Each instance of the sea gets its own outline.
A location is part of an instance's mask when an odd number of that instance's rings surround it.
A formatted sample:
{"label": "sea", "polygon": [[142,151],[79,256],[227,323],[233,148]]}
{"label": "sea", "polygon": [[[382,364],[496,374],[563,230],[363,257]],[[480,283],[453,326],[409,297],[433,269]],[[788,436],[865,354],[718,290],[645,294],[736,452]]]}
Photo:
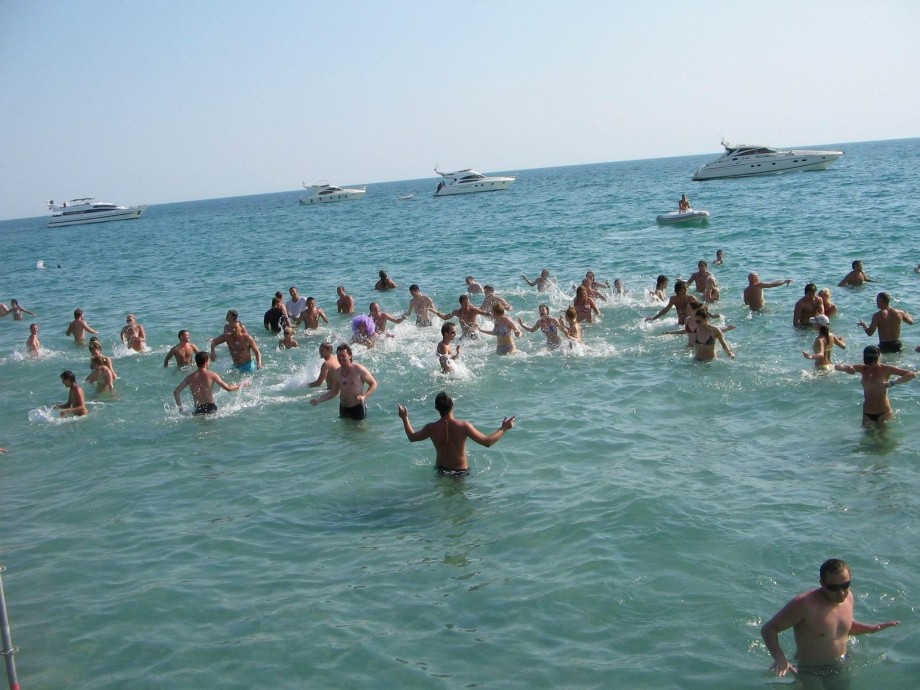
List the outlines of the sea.
{"label": "sea", "polygon": [[[839,309],[831,328],[848,343],[833,360],[856,363],[871,339],[856,324],[873,316],[878,291],[920,319],[918,229],[920,209],[920,139],[819,145],[846,151],[827,171],[694,183],[690,175],[715,154],[513,171],[518,182],[507,192],[434,198],[436,178],[369,184],[363,201],[307,206],[297,203],[304,190],[150,206],[138,220],[49,229],[45,217],[0,222],[0,301],[16,300],[36,315],[0,320],[0,511],[0,562],[19,679],[23,689],[296,688],[758,688],[793,682],[773,677],[759,630],[792,596],[817,586],[819,564],[833,556],[850,563],[859,621],[901,620],[900,626],[852,639],[845,678],[852,690],[914,688],[920,675],[920,379],[891,390],[896,419],[883,431],[862,429],[859,377],[817,370],[807,358],[815,333],[792,328],[792,308],[809,281],[830,289]],[[351,316],[336,313],[336,288],[343,285],[364,314],[372,300],[393,315],[403,314],[414,282],[444,311],[456,309],[468,275],[495,288],[529,326],[542,303],[561,313],[588,269],[602,281],[622,280],[625,295],[603,287],[600,320],[584,328],[584,345],[549,351],[541,333],[523,333],[512,356],[498,356],[492,336],[465,342],[453,373],[441,374],[435,352],[440,323],[419,329],[411,316],[371,350],[356,344],[353,354],[379,381],[364,422],[339,419],[335,401],[311,407],[321,342],[351,339]],[[213,369],[229,383],[252,382],[239,392],[216,391],[219,413],[203,418],[179,413],[172,391],[190,371],[162,365],[181,328],[203,350],[222,330],[228,309],[237,310],[264,353],[263,369],[240,375],[222,345]],[[722,288],[714,310],[736,357],[695,363],[672,312],[649,323],[662,304],[649,296],[658,274],[686,279],[705,258]],[[460,479],[437,476],[430,442],[409,443],[396,409],[404,403],[416,428],[437,418],[433,399],[442,389],[456,399],[455,413],[489,434],[513,414],[517,425],[490,449],[469,443],[470,476]],[[87,386],[88,416],[61,420],[52,407],[67,400],[60,372],[89,375],[89,352],[64,334],[75,308],[82,308],[118,372],[114,396]],[[331,323],[296,335],[300,348],[282,351],[260,322],[275,293],[293,286],[316,299]],[[708,227],[659,227],[655,216],[675,209],[681,193],[713,215]],[[792,279],[793,284],[766,290],[767,309],[751,314],[741,296],[752,270],[766,281]],[[920,326],[903,326],[904,352],[883,360],[911,370],[920,367]],[[148,351],[136,354],[118,340],[128,312],[146,328]],[[875,281],[857,289],[836,287],[858,258]],[[40,324],[41,357],[29,357],[24,345],[32,322]],[[525,284],[546,268],[557,279],[544,294]],[[400,286],[385,293],[372,290],[381,269]],[[780,639],[791,657],[795,643],[789,630]]]}

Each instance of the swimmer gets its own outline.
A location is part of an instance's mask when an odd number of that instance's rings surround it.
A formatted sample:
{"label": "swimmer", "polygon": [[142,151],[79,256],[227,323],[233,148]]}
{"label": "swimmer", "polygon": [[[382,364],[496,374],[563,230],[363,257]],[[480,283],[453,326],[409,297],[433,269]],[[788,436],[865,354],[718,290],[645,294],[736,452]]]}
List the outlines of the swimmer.
{"label": "swimmer", "polygon": [[818,296],[822,301],[824,309],[824,314],[829,317],[833,317],[836,313],[838,309],[837,305],[832,302],[831,296],[831,292],[828,288],[824,288],[818,291]]}
{"label": "swimmer", "polygon": [[667,276],[662,274],[657,277],[656,282],[655,289],[649,292],[650,297],[659,301],[664,301],[668,300],[667,291],[669,280]]}
{"label": "swimmer", "polygon": [[718,249],[715,256],[714,265],[718,265],[720,266],[724,264],[724,254],[722,249]]}
{"label": "swimmer", "polygon": [[346,293],[344,286],[337,286],[337,292],[338,298],[336,302],[337,308],[337,312],[341,314],[354,314],[354,304],[355,306],[354,298]]}
{"label": "swimmer", "polygon": [[[915,378],[916,372],[880,363],[881,349],[876,346],[867,346],[863,352],[863,364],[836,364],[835,370],[851,374],[861,374],[864,393],[863,415],[862,422],[864,427],[875,426],[880,428],[894,417],[888,396],[888,389],[895,385],[906,383]],[[891,376],[899,377],[889,381]]]}
{"label": "swimmer", "polygon": [[703,301],[707,303],[717,302],[720,298],[720,290],[716,279],[714,275],[710,274],[706,281],[706,286],[703,295]]}
{"label": "swimmer", "polygon": [[572,306],[575,308],[577,316],[579,322],[589,323],[593,323],[593,315],[600,315],[600,311],[595,301],[589,296],[588,291],[585,285],[581,285],[576,289],[576,293]]}
{"label": "swimmer", "polygon": [[709,323],[709,315],[705,308],[701,308],[696,311],[694,318],[696,329],[692,336],[692,343],[695,348],[695,360],[702,362],[711,361],[717,358],[715,346],[717,341],[732,360],[736,356],[727,343],[721,330]]}
{"label": "swimmer", "polygon": [[505,355],[513,353],[516,349],[513,334],[519,337],[523,334],[510,318],[506,316],[504,307],[497,302],[492,308],[493,330],[479,330],[482,334],[493,335],[497,337],[497,347],[496,352],[500,355]]}
{"label": "swimmer", "polygon": [[864,272],[862,261],[856,260],[851,263],[852,270],[839,282],[838,287],[857,287],[862,285],[867,282],[876,282]]}
{"label": "swimmer", "polygon": [[99,333],[87,324],[84,318],[84,313],[82,309],[76,309],[74,312],[74,319],[70,323],[65,333],[66,336],[73,336],[76,344],[83,344],[85,341],[85,333],[87,332],[96,335]]}
{"label": "swimmer", "polygon": [[466,276],[465,281],[467,286],[467,290],[468,294],[483,294],[484,291],[482,286],[475,280],[473,276]]}
{"label": "swimmer", "polygon": [[376,326],[372,316],[361,315],[353,318],[351,324],[353,333],[352,344],[361,344],[369,348],[375,347],[375,340]]}
{"label": "swimmer", "polygon": [[540,292],[543,292],[550,288],[555,282],[547,269],[543,269],[541,272],[539,277],[533,281],[529,280],[525,274],[521,272],[521,276],[526,283],[530,286],[536,286]]}
{"label": "swimmer", "polygon": [[420,287],[416,284],[412,284],[409,289],[411,297],[408,307],[404,313],[403,318],[407,318],[414,310],[416,317],[416,326],[421,327],[427,327],[432,325],[431,314],[434,313],[443,319],[447,318],[438,312],[431,298],[421,292]]}
{"label": "swimmer", "polygon": [[175,358],[177,367],[182,367],[190,365],[193,360],[194,356],[200,350],[194,344],[190,342],[190,335],[189,331],[183,329],[178,332],[178,344],[172,347],[166,356],[163,364],[164,368],[168,367],[170,359]]}
{"label": "swimmer", "polygon": [[532,327],[528,327],[519,317],[517,320],[519,325],[530,333],[534,333],[539,328],[546,337],[547,345],[548,349],[555,349],[559,347],[562,341],[559,332],[560,328],[565,328],[564,324],[560,325],[559,321],[551,317],[549,307],[546,303],[539,305],[539,317]]}
{"label": "swimmer", "polygon": [[646,321],[654,321],[670,311],[672,307],[676,310],[678,317],[678,325],[684,325],[686,318],[686,310],[689,303],[696,299],[687,292],[687,284],[681,280],[677,280],[674,285],[674,293],[670,298],[667,304],[654,316],[645,318]]}
{"label": "swimmer", "polygon": [[66,370],[60,376],[62,384],[69,390],[69,394],[67,402],[53,406],[60,410],[61,417],[74,416],[82,416],[86,415],[88,411],[85,402],[85,396],[83,391],[77,382],[75,374],[72,371]]}
{"label": "swimmer", "polygon": [[293,338],[294,332],[293,328],[289,326],[285,326],[283,330],[283,337],[279,340],[278,347],[279,350],[286,349],[298,348],[299,346],[298,342]]}
{"label": "swimmer", "polygon": [[114,385],[115,377],[114,373],[107,364],[107,358],[100,355],[94,355],[91,359],[92,373],[87,377],[86,382],[95,384],[99,393],[114,393]]}
{"label": "swimmer", "polygon": [[876,298],[876,303],[879,310],[873,316],[868,326],[862,319],[857,322],[863,329],[868,336],[872,336],[877,330],[879,339],[879,347],[882,353],[894,353],[902,351],[902,344],[900,338],[902,322],[912,325],[914,321],[910,314],[903,310],[897,309],[890,306],[891,296],[886,292],[879,292]]}
{"label": "swimmer", "polygon": [[808,283],[804,288],[804,296],[797,301],[794,308],[793,321],[793,325],[798,328],[808,328],[810,325],[810,319],[820,314],[824,314],[824,306],[822,301],[817,295],[817,286],[813,283]]}
{"label": "swimmer", "polygon": [[33,312],[20,306],[16,299],[12,299],[10,304],[9,313],[12,314],[14,320],[23,320],[23,314],[28,314],[33,316],[37,315]]}
{"label": "swimmer", "polygon": [[588,296],[593,300],[607,301],[607,297],[597,289],[592,278],[586,276],[582,281],[580,286],[573,285],[573,290],[578,291],[579,287],[584,288]]}
{"label": "swimmer", "polygon": [[386,336],[389,337],[395,337],[387,331],[387,322],[391,322],[398,324],[405,320],[405,315],[398,318],[394,317],[388,313],[380,310],[379,306],[375,301],[369,304],[369,314],[374,322],[376,330],[376,337]]}
{"label": "swimmer", "polygon": [[179,410],[183,412],[183,407],[180,394],[184,388],[190,387],[195,405],[194,414],[209,414],[214,413],[218,410],[213,397],[213,385],[217,385],[225,391],[234,392],[250,385],[250,381],[245,381],[239,384],[226,384],[219,375],[209,370],[210,358],[206,352],[196,352],[195,357],[196,371],[186,377],[174,390],[174,399]]}
{"label": "swimmer", "polygon": [[573,342],[583,343],[583,337],[581,327],[577,317],[577,312],[574,306],[570,306],[563,312],[563,316],[557,321],[563,330],[563,334],[569,339],[571,348]]}
{"label": "swimmer", "polygon": [[241,324],[237,322],[233,326],[231,331],[212,340],[210,347],[210,358],[212,362],[217,360],[215,349],[219,344],[226,344],[230,352],[234,367],[241,372],[247,373],[262,368],[261,353],[255,341],[250,335],[243,333]]}
{"label": "swimmer", "polygon": [[227,313],[225,317],[226,322],[223,328],[223,334],[225,335],[231,332],[236,324],[239,324],[242,330],[242,333],[247,334],[248,330],[239,319],[239,316],[237,310],[230,309]]}
{"label": "swimmer", "polygon": [[146,334],[143,326],[136,322],[136,318],[134,314],[128,314],[126,318],[126,324],[122,329],[120,333],[120,337],[124,345],[132,350],[140,352],[145,349],[146,341]]}
{"label": "swimmer", "polygon": [[[336,397],[340,397],[339,413],[340,417],[359,421],[365,419],[367,414],[366,401],[377,388],[377,381],[368,369],[352,360],[352,351],[349,345],[343,343],[337,347],[336,354],[340,367],[331,374],[332,384],[327,392],[310,400],[310,404],[314,406]],[[366,384],[368,389],[363,389]]]}
{"label": "swimmer", "polygon": [[613,287],[613,294],[624,296],[628,294],[628,292],[625,287],[621,279],[618,278],[614,280]]}
{"label": "swimmer", "polygon": [[118,377],[114,367],[114,361],[103,354],[101,344],[97,338],[94,336],[90,338],[88,348],[91,358],[91,363],[93,357],[98,356],[102,357],[105,361],[106,366],[111,370],[115,378],[118,379]]}
{"label": "swimmer", "polygon": [[488,314],[491,314],[493,305],[499,304],[503,307],[505,311],[512,311],[512,306],[504,298],[496,294],[493,286],[487,285],[483,288],[485,296],[483,301],[479,308],[482,311]]}
{"label": "swimmer", "polygon": [[380,269],[379,274],[379,279],[375,284],[374,289],[378,291],[384,291],[397,288],[397,284],[389,277],[386,271]]}
{"label": "swimmer", "polygon": [[708,263],[704,260],[700,260],[698,263],[698,270],[689,277],[686,282],[688,285],[693,284],[697,292],[702,293],[706,291],[707,281],[710,277],[714,277],[712,273],[708,271]]}
{"label": "swimmer", "polygon": [[[849,636],[873,633],[898,625],[898,620],[873,625],[859,622],[854,617],[855,599],[850,590],[852,580],[850,566],[841,559],[829,559],[822,564],[819,571],[820,587],[794,597],[761,628],[761,635],[773,659],[771,671],[781,678],[789,673],[801,676],[824,673],[841,666],[846,657]],[[780,643],[779,633],[793,627],[796,649],[795,658],[798,665],[793,665],[786,656]],[[816,687],[826,687],[820,681]],[[814,687],[806,682],[803,687]]]}
{"label": "swimmer", "polygon": [[456,353],[453,352],[451,343],[456,337],[456,329],[454,325],[450,323],[444,323],[441,328],[442,339],[438,344],[436,350],[441,368],[442,373],[450,373],[452,369],[451,361],[459,359],[461,346],[458,344]]}
{"label": "swimmer", "polygon": [[323,361],[318,376],[316,380],[308,384],[309,387],[318,387],[325,382],[328,390],[332,388],[332,373],[339,369],[340,365],[334,354],[333,346],[329,342],[324,342],[319,347],[319,353]]}
{"label": "swimmer", "polygon": [[289,326],[287,313],[284,307],[284,302],[282,297],[276,295],[272,300],[270,309],[265,312],[263,316],[263,326],[265,330],[275,334],[281,334],[285,326]]}
{"label": "swimmer", "polygon": [[440,416],[440,420],[426,424],[419,432],[413,429],[407,408],[403,405],[397,405],[398,413],[403,423],[405,433],[411,443],[427,439],[431,440],[436,450],[436,471],[441,475],[460,478],[469,474],[469,468],[466,449],[466,440],[471,439],[476,443],[485,447],[490,447],[499,441],[507,431],[514,428],[516,416],[504,417],[500,427],[493,434],[485,435],[468,421],[456,419],[453,415],[454,402],[446,392],[442,391],[435,397],[435,408]]}
{"label": "swimmer", "polygon": [[27,352],[34,357],[40,356],[41,352],[41,345],[38,337],[39,329],[39,325],[33,322],[30,326],[30,334],[26,343]]}
{"label": "swimmer", "polygon": [[825,315],[818,315],[810,320],[816,327],[819,333],[813,344],[814,355],[803,350],[803,356],[808,359],[814,360],[816,368],[826,368],[830,367],[832,363],[831,359],[834,345],[842,349],[846,349],[846,343],[843,338],[830,332],[830,319]]}
{"label": "swimmer", "polygon": [[319,320],[322,319],[327,325],[329,321],[323,309],[317,306],[315,298],[309,296],[306,301],[306,307],[301,313],[299,323],[303,323],[307,329],[319,329]]}
{"label": "swimmer", "polygon": [[446,321],[456,317],[460,325],[462,338],[473,339],[478,338],[479,327],[478,320],[478,316],[484,316],[489,317],[490,313],[483,310],[472,305],[468,295],[464,294],[459,296],[460,307],[452,312],[442,316]]}

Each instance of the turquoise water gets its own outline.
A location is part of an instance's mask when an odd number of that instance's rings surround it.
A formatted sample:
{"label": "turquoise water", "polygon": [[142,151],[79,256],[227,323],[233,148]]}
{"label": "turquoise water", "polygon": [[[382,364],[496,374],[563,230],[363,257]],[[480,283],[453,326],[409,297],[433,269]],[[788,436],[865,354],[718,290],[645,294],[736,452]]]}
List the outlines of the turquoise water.
{"label": "turquoise water", "polygon": [[[920,139],[840,145],[847,154],[826,172],[699,184],[688,180],[705,156],[522,171],[511,192],[432,199],[435,179],[369,185],[364,201],[302,208],[297,192],[154,206],[138,221],[47,230],[45,217],[0,223],[2,296],[37,312],[45,354],[38,361],[24,355],[29,321],[0,320],[0,433],[3,530],[0,555],[23,688],[379,688],[744,688],[772,682],[758,627],[795,594],[816,584],[818,564],[832,555],[851,562],[860,621],[902,620],[902,626],[852,641],[853,688],[909,688],[920,671],[920,639],[914,619],[920,576],[915,566],[920,515],[920,382],[891,391],[898,417],[884,435],[860,429],[861,389],[856,376],[816,373],[801,353],[813,336],[791,328],[792,308],[807,281],[830,287],[840,308],[833,327],[850,345],[834,361],[858,361],[868,339],[854,323],[871,317],[879,288],[917,316]],[[566,289],[592,268],[603,279],[621,278],[631,292],[602,304],[602,322],[586,328],[585,349],[548,353],[539,333],[522,337],[514,357],[496,357],[493,338],[467,344],[454,377],[437,374],[436,332],[401,323],[381,348],[354,352],[380,381],[362,424],[338,420],[335,403],[309,406],[320,341],[349,334],[348,319],[334,314],[335,287],[344,285],[363,311],[373,299],[395,314],[408,305],[407,285],[417,282],[442,310],[455,308],[467,274],[494,285],[529,324],[544,300],[557,312],[569,302],[569,289],[541,296],[519,278],[546,267]],[[266,365],[242,393],[219,393],[216,418],[188,418],[176,413],[171,392],[185,373],[161,364],[182,327],[204,348],[233,307],[260,342]],[[701,365],[690,360],[682,338],[657,335],[676,326],[674,315],[646,324],[659,307],[646,297],[658,273],[686,277],[721,247],[722,322],[738,325],[727,337],[738,357]],[[488,432],[513,413],[519,424],[492,448],[470,447],[471,476],[462,482],[435,477],[431,444],[407,442],[395,406],[407,403],[416,426],[435,418],[433,396],[443,388],[456,397],[458,414]],[[63,423],[48,408],[66,399],[59,372],[89,373],[88,353],[63,335],[76,306],[99,331],[120,377],[115,400],[88,391],[91,414]],[[300,336],[301,350],[279,352],[259,324],[274,292],[295,284],[330,313],[330,327]],[[658,228],[654,216],[672,209],[682,191],[714,217],[707,229]],[[740,303],[748,271],[795,284],[766,291],[768,310],[752,316]],[[146,327],[150,353],[131,354],[116,342],[128,311]],[[857,257],[879,284],[850,290],[835,287]],[[888,361],[916,369],[920,327],[904,327],[909,351]],[[381,267],[401,285],[397,291],[375,295],[372,288]],[[223,347],[213,369],[238,382]]]}

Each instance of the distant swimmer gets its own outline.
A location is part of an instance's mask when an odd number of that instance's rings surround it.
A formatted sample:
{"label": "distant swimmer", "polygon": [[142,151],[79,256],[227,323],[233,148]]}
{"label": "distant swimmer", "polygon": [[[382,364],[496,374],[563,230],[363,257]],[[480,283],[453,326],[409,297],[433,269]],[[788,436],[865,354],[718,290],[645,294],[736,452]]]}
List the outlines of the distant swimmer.
{"label": "distant swimmer", "polygon": [[446,392],[442,391],[435,397],[435,408],[440,415],[440,420],[426,424],[419,432],[413,429],[407,408],[403,405],[397,405],[398,412],[403,424],[407,438],[412,442],[430,439],[436,450],[436,471],[441,475],[460,478],[469,474],[466,446],[466,442],[468,438],[480,445],[490,447],[500,440],[505,432],[513,428],[517,419],[513,416],[504,418],[499,428],[490,435],[485,435],[468,421],[456,419],[453,415],[454,402]]}
{"label": "distant swimmer", "polygon": [[449,313],[442,316],[446,321],[456,317],[461,327],[461,337],[468,339],[475,339],[479,337],[479,328],[478,317],[481,316],[491,317],[490,313],[483,310],[472,305],[467,294],[463,294],[459,296],[459,308]]}
{"label": "distant swimmer", "polygon": [[[888,396],[888,389],[895,385],[905,383],[915,378],[916,372],[880,363],[881,350],[875,346],[867,346],[863,352],[863,364],[836,364],[834,369],[850,374],[861,374],[864,393],[863,418],[863,426],[881,426],[895,417]],[[895,380],[888,381],[891,376],[898,376]]]}
{"label": "distant swimmer", "polygon": [[2,317],[6,316],[10,314],[10,310],[8,306],[4,303],[0,303],[0,317]]}
{"label": "distant swimmer", "polygon": [[577,312],[574,306],[569,306],[564,312],[562,317],[557,321],[562,328],[563,333],[569,341],[570,349],[573,342],[583,343],[583,339],[582,330],[577,318]]}
{"label": "distant swimmer", "polygon": [[831,366],[832,362],[832,353],[835,346],[845,350],[847,344],[843,338],[830,332],[830,321],[828,317],[822,314],[812,318],[811,321],[818,330],[818,335],[813,344],[813,354],[803,350],[803,356],[808,359],[814,360],[816,368],[827,368]]}
{"label": "distant swimmer", "polygon": [[748,279],[749,283],[743,292],[743,300],[745,305],[749,307],[752,311],[758,311],[763,309],[765,305],[764,290],[770,288],[775,288],[791,284],[793,281],[790,279],[761,282],[759,275],[756,273],[748,273]]}
{"label": "distant swimmer", "polygon": [[[822,564],[819,571],[819,587],[794,597],[772,618],[761,627],[761,635],[773,659],[771,670],[778,676],[783,677],[789,673],[796,674],[805,688],[849,688],[849,679],[841,676],[847,656],[848,637],[877,632],[898,625],[899,621],[890,621],[878,624],[865,624],[854,619],[855,599],[850,590],[852,580],[850,566],[841,559],[829,559]],[[794,666],[787,658],[780,643],[779,633],[793,627],[796,649]]]}
{"label": "distant swimmer", "polygon": [[403,318],[407,317],[414,312],[416,316],[416,325],[419,327],[427,327],[432,325],[431,316],[434,313],[443,319],[447,318],[437,311],[433,302],[430,297],[421,292],[420,287],[416,284],[412,284],[409,289],[411,297],[408,307],[404,313]]}
{"label": "distant swimmer", "polygon": [[912,325],[914,321],[910,314],[903,310],[897,309],[890,306],[891,296],[886,292],[879,292],[876,298],[876,303],[879,310],[873,316],[868,326],[862,319],[857,322],[864,330],[866,335],[871,336],[878,330],[879,347],[882,353],[896,353],[901,351],[902,345],[900,338],[902,322]]}
{"label": "distant swimmer", "polygon": [[473,276],[466,276],[465,281],[467,286],[467,290],[468,294],[483,294],[484,290],[482,286],[477,282]]}
{"label": "distant swimmer", "polygon": [[522,333],[510,318],[506,316],[504,307],[500,304],[496,304],[492,307],[493,329],[489,330],[480,329],[480,333],[489,335],[493,335],[497,337],[497,354],[501,355],[505,355],[513,353],[517,349],[514,341],[514,336],[520,337]]}
{"label": "distant swimmer", "polygon": [[327,342],[323,342],[319,347],[319,353],[323,360],[319,373],[316,380],[308,384],[311,387],[318,387],[325,382],[328,390],[332,388],[332,374],[341,367],[335,355],[332,345]]}
{"label": "distant swimmer", "polygon": [[193,360],[196,353],[199,352],[199,348],[190,342],[190,335],[189,331],[183,329],[178,332],[178,344],[172,347],[165,357],[163,365],[165,368],[169,366],[170,359],[175,358],[177,367],[182,367],[190,365]]}
{"label": "distant swimmer", "polygon": [[817,286],[813,283],[808,283],[804,288],[804,296],[797,301],[794,308],[793,321],[793,325],[798,328],[808,328],[811,324],[810,319],[825,312],[822,300],[817,295]]}
{"label": "distant swimmer", "polygon": [[146,345],[146,336],[145,329],[137,322],[134,314],[128,314],[126,318],[126,325],[121,329],[120,336],[123,344],[130,349],[140,352],[144,350]]}
{"label": "distant swimmer", "polygon": [[307,329],[318,329],[320,318],[328,325],[329,321],[323,309],[317,306],[315,298],[309,296],[306,301],[306,308],[301,312],[300,319],[300,323],[303,323]]}
{"label": "distant swimmer", "polygon": [[520,275],[529,286],[536,286],[541,293],[552,287],[555,283],[554,279],[551,277],[550,273],[547,269],[543,269],[538,278],[533,281],[529,280],[527,276],[523,273]]}
{"label": "distant swimmer", "polygon": [[404,316],[397,318],[386,312],[381,311],[378,303],[372,302],[369,306],[369,315],[374,321],[376,329],[376,337],[381,337],[386,336],[393,337],[391,333],[387,333],[387,323],[390,322],[397,324],[403,322],[406,317]]}
{"label": "distant swimmer", "polygon": [[105,361],[106,366],[111,370],[116,379],[118,379],[118,377],[114,367],[114,362],[111,358],[104,355],[102,350],[102,346],[98,339],[94,336],[90,338],[88,348],[91,359],[91,370],[92,368],[92,358],[96,356],[102,357]]}
{"label": "distant swimmer", "polygon": [[10,303],[9,312],[13,317],[13,319],[18,321],[23,319],[23,314],[28,314],[36,317],[35,313],[21,306],[16,299],[12,299]]}
{"label": "distant swimmer", "polygon": [[83,391],[77,382],[75,374],[72,371],[66,370],[60,376],[62,384],[69,390],[69,394],[67,402],[55,406],[60,412],[61,417],[86,415],[88,411],[85,402],[85,396]]}
{"label": "distant swimmer", "polygon": [[241,372],[247,373],[262,368],[261,353],[255,341],[250,335],[243,333],[241,324],[235,322],[231,331],[212,340],[210,348],[210,360],[214,362],[217,358],[215,348],[221,344],[226,344],[230,352],[234,367]]}
{"label": "distant swimmer", "polygon": [[735,355],[725,339],[721,330],[709,323],[709,314],[705,308],[699,308],[693,316],[696,326],[691,336],[691,343],[695,350],[695,359],[702,362],[711,361],[717,358],[715,345],[717,341],[730,358],[734,359]]}
{"label": "distant swimmer", "polygon": [[30,326],[30,334],[26,342],[27,352],[34,357],[40,356],[41,352],[41,345],[38,337],[39,329],[39,325],[33,322]]}
{"label": "distant swimmer", "polygon": [[386,271],[380,269],[379,274],[379,279],[375,284],[374,289],[378,291],[384,291],[397,288],[397,284],[389,277]]}
{"label": "distant swimmer", "polygon": [[213,394],[213,386],[217,385],[225,391],[234,392],[250,385],[250,381],[245,381],[239,384],[226,384],[219,375],[209,370],[210,358],[206,352],[197,352],[194,357],[197,370],[187,376],[174,390],[174,398],[179,410],[183,412],[183,407],[180,394],[186,387],[190,387],[195,405],[194,414],[208,414],[216,412],[218,408],[214,401]]}
{"label": "distant swimmer", "polygon": [[456,328],[454,324],[450,323],[444,323],[441,328],[442,339],[438,344],[436,350],[441,368],[442,373],[449,373],[453,370],[452,361],[459,358],[461,346],[457,345],[457,352],[453,351],[451,343],[456,337]]}
{"label": "distant swimmer", "polygon": [[340,397],[339,414],[340,418],[346,418],[360,421],[366,418],[367,412],[366,401],[377,388],[377,381],[368,369],[362,365],[352,361],[352,351],[349,345],[342,343],[336,349],[336,354],[340,367],[331,373],[332,385],[327,392],[311,399],[310,404],[314,406],[336,397]]}
{"label": "distant swimmer", "polygon": [[564,330],[564,324],[560,324],[558,320],[550,316],[550,310],[548,304],[540,304],[538,309],[539,311],[539,317],[533,326],[529,327],[518,317],[518,324],[525,330],[533,334],[538,328],[542,331],[546,338],[546,344],[549,349],[556,349],[561,345],[562,341],[560,334],[560,330]]}
{"label": "distant swimmer", "polygon": [[84,313],[82,309],[76,309],[74,312],[74,319],[70,323],[65,333],[66,336],[73,336],[76,344],[83,344],[85,341],[85,335],[87,332],[95,335],[99,333],[87,324],[84,318]]}
{"label": "distant swimmer", "polygon": [[678,207],[678,212],[683,213],[691,211],[692,209],[690,202],[686,195],[687,194],[682,194],[679,200]]}
{"label": "distant swimmer", "polygon": [[852,269],[838,284],[839,287],[857,287],[862,285],[867,282],[876,282],[866,274],[863,269],[863,264],[861,260],[856,260],[851,263]]}
{"label": "distant swimmer", "polygon": [[719,266],[724,264],[724,253],[722,249],[717,249],[714,264]]}
{"label": "distant swimmer", "polygon": [[344,286],[337,286],[337,292],[338,298],[336,303],[338,313],[345,314],[353,314],[354,312],[355,303],[353,297],[346,293]]}

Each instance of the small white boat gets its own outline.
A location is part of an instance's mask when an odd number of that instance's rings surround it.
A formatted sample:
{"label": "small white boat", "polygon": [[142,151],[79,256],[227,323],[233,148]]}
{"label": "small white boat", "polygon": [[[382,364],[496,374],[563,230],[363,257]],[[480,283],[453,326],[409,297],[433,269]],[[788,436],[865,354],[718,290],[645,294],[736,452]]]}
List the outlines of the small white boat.
{"label": "small white boat", "polygon": [[470,193],[498,191],[509,189],[517,179],[512,176],[487,176],[471,169],[466,169],[449,173],[440,172],[436,165],[435,172],[445,178],[437,186],[434,196],[443,196]]}
{"label": "small white boat", "polygon": [[409,193],[411,194],[403,194],[397,195],[397,199],[401,201],[403,201],[410,200],[414,198],[414,194]]}
{"label": "small white boat", "polygon": [[98,202],[93,198],[81,198],[68,201],[59,206],[55,204],[53,200],[47,202],[48,209],[52,211],[52,215],[48,223],[48,227],[54,227],[132,219],[138,218],[148,206],[140,206],[128,207],[106,202]]}
{"label": "small white boat", "polygon": [[656,219],[659,224],[694,224],[701,225],[708,224],[711,214],[705,210],[698,210],[690,209],[686,211],[674,211],[664,214],[658,215]]}
{"label": "small white boat", "polygon": [[692,181],[703,181],[717,179],[747,177],[776,174],[795,171],[812,171],[825,169],[842,155],[843,151],[817,150],[782,150],[760,145],[731,145],[723,140],[722,144],[726,152],[720,157],[701,166],[692,177]]}
{"label": "small white boat", "polygon": [[299,201],[301,205],[306,205],[318,203],[326,203],[350,200],[358,200],[364,198],[366,191],[366,187],[358,188],[343,188],[332,185],[325,181],[321,181],[309,186],[305,183],[302,183],[304,188],[313,192],[308,196],[304,197],[300,197]]}

